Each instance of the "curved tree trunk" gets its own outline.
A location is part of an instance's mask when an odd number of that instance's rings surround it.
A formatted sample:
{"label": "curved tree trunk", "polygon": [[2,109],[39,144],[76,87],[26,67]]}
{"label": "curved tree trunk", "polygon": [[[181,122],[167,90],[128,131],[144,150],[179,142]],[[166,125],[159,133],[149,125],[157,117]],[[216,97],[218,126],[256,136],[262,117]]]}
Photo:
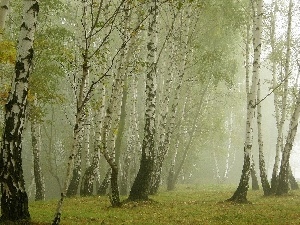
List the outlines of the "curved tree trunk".
{"label": "curved tree trunk", "polygon": [[17,51],[17,59],[15,67],[15,74],[7,102],[5,106],[6,110],[5,117],[5,124],[1,149],[0,166],[0,174],[2,194],[1,201],[1,221],[12,220],[10,221],[27,220],[31,219],[28,207],[28,197],[25,188],[22,165],[22,136],[25,119],[26,104],[28,93],[28,82],[34,53],[33,44],[37,21],[37,17],[39,10],[39,1],[24,1],[23,16],[23,21],[21,27]]}
{"label": "curved tree trunk", "polygon": [[290,155],[293,145],[295,139],[296,131],[297,133],[298,122],[300,114],[300,88],[298,92],[297,100],[293,114],[290,122],[288,136],[287,134],[287,138],[282,155],[282,159],[280,169],[278,181],[278,185],[276,193],[276,195],[280,195],[288,193],[289,188],[288,183],[289,185],[289,178],[290,170],[289,163]]}

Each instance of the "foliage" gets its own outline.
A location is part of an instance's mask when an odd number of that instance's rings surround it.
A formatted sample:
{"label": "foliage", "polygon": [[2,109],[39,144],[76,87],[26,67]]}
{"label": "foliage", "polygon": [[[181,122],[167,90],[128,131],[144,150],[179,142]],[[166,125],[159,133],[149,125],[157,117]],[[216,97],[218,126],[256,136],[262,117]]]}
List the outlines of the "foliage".
{"label": "foliage", "polygon": [[[181,186],[179,190],[172,192],[161,192],[157,195],[153,197],[153,201],[147,202],[138,202],[128,203],[119,208],[111,208],[108,197],[96,197],[74,198],[65,200],[64,211],[61,224],[64,225],[70,224],[74,225],[79,224],[138,224],[144,225],[165,224],[216,224],[234,224],[238,225],[253,224],[300,224],[300,214],[298,208],[300,201],[300,191],[294,192],[284,198],[270,197],[262,197],[263,193],[259,191],[253,192],[249,191],[249,200],[255,202],[255,204],[238,205],[226,202],[220,202],[220,200],[228,198],[234,189],[227,186]],[[33,221],[41,223],[49,223],[52,219],[52,213],[56,205],[56,200],[42,202],[35,202],[30,204],[30,208]]]}
{"label": "foliage", "polygon": [[16,60],[16,52],[15,43],[11,41],[5,40],[4,41],[0,41],[0,63],[5,63],[14,64]]}

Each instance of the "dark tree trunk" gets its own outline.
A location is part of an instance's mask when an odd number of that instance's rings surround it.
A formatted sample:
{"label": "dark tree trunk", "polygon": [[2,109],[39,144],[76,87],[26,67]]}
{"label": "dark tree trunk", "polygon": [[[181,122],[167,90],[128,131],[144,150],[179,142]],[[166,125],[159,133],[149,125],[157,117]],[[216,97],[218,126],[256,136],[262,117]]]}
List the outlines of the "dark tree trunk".
{"label": "dark tree trunk", "polygon": [[247,194],[249,186],[250,168],[251,164],[250,160],[250,156],[248,154],[244,154],[244,163],[242,173],[240,180],[239,185],[237,189],[234,193],[232,197],[227,200],[227,201],[231,201],[239,203],[249,203],[249,201],[247,199]]}
{"label": "dark tree trunk", "polygon": [[130,168],[130,157],[128,152],[127,155],[124,161],[123,166],[121,179],[120,186],[120,194],[123,195],[127,195],[128,193],[129,174]]}
{"label": "dark tree trunk", "polygon": [[163,163],[159,163],[159,165],[157,167],[155,172],[153,173],[152,178],[151,186],[149,192],[150,195],[154,195],[157,194],[160,184],[161,180],[162,164]]}
{"label": "dark tree trunk", "polygon": [[272,174],[271,181],[271,194],[275,194],[277,190],[278,186],[278,175],[273,172]]}
{"label": "dark tree trunk", "polygon": [[64,194],[62,193],[61,192],[61,197],[58,203],[57,210],[57,211],[51,224],[52,225],[59,225],[61,220],[61,209],[63,202],[64,198]]}
{"label": "dark tree trunk", "polygon": [[288,167],[286,166],[282,167],[281,166],[280,173],[278,179],[278,184],[276,192],[276,195],[280,195],[287,194],[289,190],[289,181],[288,183],[289,174]]}
{"label": "dark tree trunk", "polygon": [[290,168],[289,177],[289,181],[291,189],[292,190],[298,190],[299,188],[299,186],[296,179],[295,178]]}
{"label": "dark tree trunk", "polygon": [[111,168],[109,168],[105,176],[105,177],[99,187],[97,191],[97,194],[101,196],[103,196],[107,194],[107,190],[109,186],[111,174],[112,173]]}
{"label": "dark tree trunk", "polygon": [[128,200],[132,201],[141,200],[149,200],[148,196],[149,194],[149,188],[151,179],[153,164],[153,159],[150,157],[146,157],[146,156],[145,152],[144,154],[143,152],[141,161],[140,168],[132,186]]}
{"label": "dark tree trunk", "polygon": [[118,178],[118,170],[117,166],[113,166],[111,172],[111,196],[110,200],[112,205],[112,207],[120,207],[121,205],[120,199],[119,196]]}
{"label": "dark tree trunk", "polygon": [[5,190],[2,194],[1,203],[1,211],[2,215],[1,217],[0,224],[2,224],[1,221],[5,221],[9,220],[11,221],[26,220],[30,220],[30,215],[28,209],[28,197],[26,192],[23,192],[14,186],[13,182],[10,177],[9,180],[7,180],[6,184],[9,185],[8,187],[11,192],[9,195]]}
{"label": "dark tree trunk", "polygon": [[0,176],[2,196],[1,197],[1,215],[0,224],[8,224],[4,221],[30,220],[30,215],[28,205],[28,197],[25,188],[22,165],[22,137],[25,121],[25,115],[27,102],[29,77],[34,53],[33,45],[35,32],[37,23],[37,17],[39,10],[39,1],[24,1],[22,23],[20,29],[20,33],[17,51],[17,58],[15,66],[15,73],[6,105],[5,106],[5,121],[0,156]]}
{"label": "dark tree trunk", "polygon": [[170,191],[174,190],[175,188],[175,181],[174,177],[175,177],[174,165],[172,165],[169,171],[167,179],[167,190]]}
{"label": "dark tree trunk", "polygon": [[33,146],[33,159],[34,177],[36,189],[35,199],[36,201],[45,199],[45,187],[44,178],[41,170],[40,157],[40,139],[39,141],[40,135],[40,130],[36,120],[36,118],[33,118],[31,126],[32,148]]}
{"label": "dark tree trunk", "polygon": [[73,175],[68,188],[66,196],[68,197],[72,197],[76,195],[77,195],[81,176],[81,166],[76,165],[73,170]]}
{"label": "dark tree trunk", "polygon": [[80,195],[83,196],[91,196],[93,193],[93,186],[95,181],[96,173],[97,175],[97,170],[99,166],[99,154],[98,149],[95,149],[95,150],[92,163],[85,171],[83,176],[82,179],[80,191]]}
{"label": "dark tree trunk", "polygon": [[36,187],[36,191],[35,200],[37,201],[41,200],[45,200],[45,188],[44,184],[43,175],[41,173],[41,169],[39,159],[34,159],[34,176]]}
{"label": "dark tree trunk", "polygon": [[81,184],[80,195],[83,196],[91,196],[93,194],[93,190],[94,176],[95,178],[94,172],[94,168],[91,166],[87,168],[83,176]]}
{"label": "dark tree trunk", "polygon": [[251,168],[250,170],[251,174],[252,186],[252,190],[259,190],[259,185],[257,175],[255,168],[255,165],[253,159],[252,161]]}
{"label": "dark tree trunk", "polygon": [[[261,182],[264,194],[264,196],[268,196],[271,195],[272,191],[271,193],[271,188],[268,180],[267,177],[265,170],[266,169],[261,169],[261,167],[265,168],[264,163],[264,159],[262,163],[261,161],[260,164],[260,172]],[[263,163],[263,167],[261,164]]]}

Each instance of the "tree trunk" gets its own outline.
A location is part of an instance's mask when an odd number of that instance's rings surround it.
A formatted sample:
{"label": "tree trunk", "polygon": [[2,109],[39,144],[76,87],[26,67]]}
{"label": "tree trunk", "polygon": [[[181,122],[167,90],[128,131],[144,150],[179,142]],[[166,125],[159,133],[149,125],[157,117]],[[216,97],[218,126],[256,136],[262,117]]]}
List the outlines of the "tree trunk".
{"label": "tree trunk", "polygon": [[297,100],[292,117],[290,122],[288,136],[287,134],[287,138],[282,155],[282,159],[280,169],[278,181],[278,185],[276,193],[276,195],[280,195],[288,193],[289,188],[288,183],[289,185],[289,176],[290,172],[289,163],[290,155],[293,145],[295,138],[296,133],[297,131],[298,123],[300,112],[300,88],[298,92]]}
{"label": "tree trunk", "polygon": [[[267,174],[265,166],[264,152],[263,147],[264,147],[263,143],[262,132],[262,117],[261,102],[257,107],[257,124],[258,136],[259,156],[259,167],[261,182],[264,194],[264,196],[268,196],[271,194],[271,190],[269,182],[267,176]],[[257,98],[258,103],[261,99],[261,86],[260,79],[258,85]]]}
{"label": "tree trunk", "polygon": [[112,168],[111,179],[111,195],[110,199],[112,207],[120,207],[121,205],[120,199],[119,196],[118,176],[118,168],[115,164]]}
{"label": "tree trunk", "polygon": [[279,183],[278,170],[280,162],[280,158],[279,157],[281,151],[282,153],[283,145],[283,132],[284,124],[286,120],[287,106],[289,83],[290,69],[291,47],[291,32],[292,24],[291,26],[292,18],[292,0],[290,0],[289,5],[288,19],[288,23],[286,37],[287,37],[286,42],[286,53],[284,69],[284,81],[282,98],[281,103],[281,117],[278,126],[278,133],[276,149],[275,163],[274,166],[272,178],[272,192],[277,192]]}
{"label": "tree trunk", "polygon": [[292,172],[291,167],[289,167],[289,179],[288,177],[290,185],[292,191],[293,190],[298,190],[299,188],[299,186],[296,179],[295,178]]}
{"label": "tree trunk", "polygon": [[250,169],[251,165],[250,156],[247,152],[250,150],[246,150],[246,148],[245,146],[244,153],[244,163],[242,173],[238,187],[231,198],[230,198],[226,201],[233,201],[239,203],[249,203],[247,199],[247,195],[249,184]]}
{"label": "tree trunk", "polygon": [[[290,74],[290,67],[291,45],[291,32],[292,24],[291,26],[292,20],[292,0],[290,0],[289,5],[288,20],[286,46],[286,55],[284,69],[285,78],[284,83],[284,87],[282,99],[282,109],[281,118],[279,126],[278,137],[282,139],[280,139],[278,141],[281,147],[282,147],[283,144],[282,136],[283,136],[282,132],[284,123],[286,120],[287,103],[288,93],[288,83],[289,79],[288,78]],[[288,170],[289,162],[283,162],[282,158],[278,180],[276,180],[278,186],[272,187],[272,190],[278,195],[288,192]],[[287,146],[287,143],[294,140],[288,140],[288,138],[294,138],[291,136],[287,138],[286,143],[283,151],[290,152],[293,144],[294,143],[290,143],[290,147]],[[288,136],[292,134],[292,121],[295,119],[298,121],[298,118],[294,118],[292,116],[290,124],[289,132]],[[283,152],[282,155],[283,156],[285,155],[285,160],[290,157]],[[297,104],[294,110],[295,110],[293,116],[297,116],[296,114],[297,108]],[[297,130],[297,126],[293,129]],[[281,152],[283,148],[280,148]],[[298,103],[298,98],[297,101]]]}
{"label": "tree trunk", "polygon": [[111,178],[111,174],[112,174],[111,168],[109,168],[105,176],[105,177],[102,182],[97,191],[97,194],[101,196],[105,196],[107,192],[107,188],[108,189]]}
{"label": "tree trunk", "polygon": [[105,114],[105,105],[106,91],[105,86],[101,85],[102,100],[101,98],[102,103],[98,113],[96,113],[96,120],[95,137],[94,148],[93,159],[91,165],[87,167],[82,178],[80,193],[81,196],[89,196],[93,194],[93,185],[98,172],[99,172],[100,149],[101,138],[102,126],[102,120]]}
{"label": "tree trunk", "polygon": [[148,54],[147,55],[146,86],[146,109],[145,116],[144,137],[142,145],[142,155],[140,163],[140,167],[131,189],[128,200],[132,201],[141,200],[148,200],[149,189],[151,184],[151,176],[154,168],[155,150],[155,131],[156,103],[156,94],[157,60],[156,54],[157,52],[157,21],[158,9],[157,0],[151,0],[149,4],[148,40],[147,47]]}
{"label": "tree trunk", "polygon": [[0,169],[0,174],[2,194],[1,201],[1,221],[12,220],[10,221],[27,220],[31,219],[28,207],[28,197],[25,188],[22,165],[22,136],[25,120],[26,103],[28,94],[28,81],[32,64],[34,50],[33,49],[34,36],[37,22],[37,17],[39,10],[39,5],[38,1],[28,1],[24,1],[23,16],[23,21],[21,27],[17,51],[17,59],[15,67],[15,74],[7,102],[5,106],[6,111],[5,116],[5,121],[2,146],[1,146]]}
{"label": "tree trunk", "polygon": [[125,157],[123,161],[123,164],[121,172],[120,192],[120,195],[127,195],[128,193],[129,174],[130,170],[131,158],[130,154],[132,154],[131,150],[132,146],[132,145],[128,146],[127,145],[127,150],[125,154]]}
{"label": "tree trunk", "polygon": [[[261,45],[262,23],[262,10],[263,4],[262,0],[257,0],[253,5],[253,11],[254,15],[253,20],[253,43],[254,55],[252,75],[252,79],[251,90],[247,86],[245,90],[250,90],[247,93],[247,111],[246,130],[246,134],[244,146],[244,163],[240,180],[238,187],[232,197],[227,200],[232,201],[239,203],[248,203],[247,196],[249,185],[249,181],[251,165],[251,154],[253,134],[253,124],[254,114],[256,106],[257,94],[257,90],[259,78],[260,66]],[[249,36],[247,42],[248,45]]]}
{"label": "tree trunk", "polygon": [[259,187],[257,175],[255,168],[255,164],[253,158],[252,159],[251,168],[250,168],[252,183],[252,190],[259,190]]}
{"label": "tree trunk", "polygon": [[[41,142],[40,137],[41,139],[40,126],[37,120],[37,115],[34,115],[34,117],[31,122],[31,136],[32,140],[33,156],[34,177],[34,178],[36,189],[35,201],[41,200],[45,200],[45,185],[41,167],[40,162]],[[37,106],[37,96],[35,95],[34,103],[34,107],[33,111],[36,111],[34,110]],[[32,112],[32,114],[36,114],[36,112]]]}
{"label": "tree trunk", "polygon": [[128,200],[133,201],[142,200],[149,200],[148,196],[149,194],[149,190],[151,178],[153,167],[153,159],[145,155],[147,154],[143,152],[140,164],[140,168],[132,186],[130,192],[130,196],[129,194]]}

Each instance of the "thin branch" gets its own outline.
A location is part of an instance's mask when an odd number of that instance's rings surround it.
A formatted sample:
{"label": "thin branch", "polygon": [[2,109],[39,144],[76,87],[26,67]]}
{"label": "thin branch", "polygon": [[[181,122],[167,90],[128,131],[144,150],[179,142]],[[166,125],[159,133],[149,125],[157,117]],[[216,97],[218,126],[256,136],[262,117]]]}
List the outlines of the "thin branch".
{"label": "thin branch", "polygon": [[291,74],[291,73],[290,71],[289,75],[284,78],[277,86],[273,88],[271,92],[270,92],[263,98],[255,104],[252,106],[254,108],[268,97],[276,90],[281,86],[284,82],[285,81],[288,79]]}

